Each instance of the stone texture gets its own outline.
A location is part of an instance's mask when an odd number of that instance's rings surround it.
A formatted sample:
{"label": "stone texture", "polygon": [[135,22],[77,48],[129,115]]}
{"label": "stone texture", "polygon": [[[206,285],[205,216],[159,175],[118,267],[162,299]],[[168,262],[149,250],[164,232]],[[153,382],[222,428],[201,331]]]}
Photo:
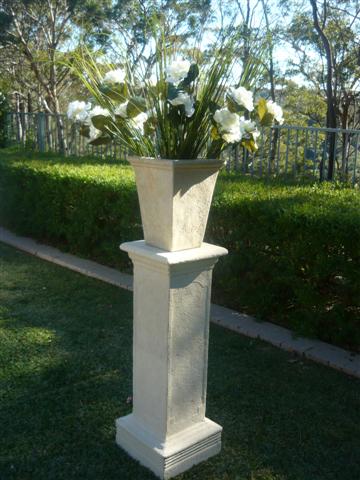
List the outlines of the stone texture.
{"label": "stone texture", "polygon": [[124,243],[121,248],[128,252],[134,264],[134,322],[133,345],[133,414],[117,420],[117,443],[131,455],[153,471],[161,478],[169,478],[219,451],[221,444],[221,427],[205,418],[206,402],[208,339],[212,269],[218,257],[227,253],[226,249],[207,244],[200,248],[174,252],[168,252],[146,245],[144,241]]}
{"label": "stone texture", "polygon": [[200,247],[203,240],[214,188],[219,170],[224,162],[220,160],[168,160],[139,157],[130,157],[129,160],[135,171],[145,241],[150,245],[170,251],[174,251]]}

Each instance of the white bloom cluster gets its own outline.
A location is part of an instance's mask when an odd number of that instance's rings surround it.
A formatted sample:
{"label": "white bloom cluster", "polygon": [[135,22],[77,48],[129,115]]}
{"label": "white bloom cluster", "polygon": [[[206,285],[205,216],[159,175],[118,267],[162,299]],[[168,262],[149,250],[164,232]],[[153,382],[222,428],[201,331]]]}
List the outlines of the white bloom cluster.
{"label": "white bloom cluster", "polygon": [[248,137],[252,136],[253,139],[256,143],[256,139],[260,136],[260,131],[258,130],[255,122],[250,120],[246,120],[243,116],[240,119],[240,124],[243,134],[244,137]]}
{"label": "white bloom cluster", "polygon": [[242,132],[240,120],[240,116],[235,113],[230,112],[227,108],[223,108],[216,111],[214,115],[214,121],[218,124],[220,133],[223,139],[228,143],[236,143],[241,141],[242,136]]}
{"label": "white bloom cluster", "polygon": [[143,135],[144,131],[144,124],[148,119],[148,114],[144,112],[141,112],[141,113],[131,119],[132,126],[140,130]]}
{"label": "white bloom cluster", "polygon": [[284,123],[283,112],[282,108],[276,103],[271,100],[268,100],[266,103],[267,109],[270,114],[274,116],[275,120],[280,124],[282,124]]}
{"label": "white bloom cluster", "polygon": [[88,143],[96,139],[102,135],[102,132],[98,129],[93,126],[93,124],[90,124],[89,129],[89,138],[86,138],[86,139]]}
{"label": "white bloom cluster", "polygon": [[[147,113],[143,112],[142,112],[130,119],[130,122],[133,127],[139,129],[143,134],[144,132],[144,124],[148,119],[149,117]],[[115,115],[117,115],[125,119],[128,118],[127,111],[128,101],[125,102],[121,104],[120,104],[116,107],[114,111]]]}
{"label": "white bloom cluster", "polygon": [[117,69],[108,71],[105,75],[103,79],[103,83],[110,84],[119,84],[124,83],[125,78],[126,74],[124,70],[120,68]]}
{"label": "white bloom cluster", "polygon": [[168,66],[166,72],[167,72],[167,76],[166,81],[170,83],[177,84],[186,77],[189,71],[191,65],[189,61],[188,60],[176,59]]}
{"label": "white bloom cluster", "polygon": [[111,116],[111,115],[110,111],[99,106],[95,106],[89,113],[89,117],[91,118],[95,116]]}
{"label": "white bloom cluster", "polygon": [[173,106],[177,106],[184,105],[185,109],[185,114],[187,117],[191,117],[194,113],[195,112],[194,105],[194,101],[193,99],[188,93],[184,92],[180,92],[178,96],[175,98],[169,101]]}
{"label": "white bloom cluster", "polygon": [[88,119],[89,113],[91,109],[91,104],[83,101],[79,101],[75,100],[68,105],[67,115],[70,120],[83,122],[85,123]]}
{"label": "white bloom cluster", "polygon": [[227,108],[223,108],[216,111],[214,115],[214,119],[218,125],[219,131],[223,140],[228,143],[237,143],[241,141],[244,137],[248,139],[252,137],[255,142],[257,138],[260,134],[256,127],[256,123],[250,120],[246,120],[243,116],[241,118],[238,114],[230,112]]}
{"label": "white bloom cluster", "polygon": [[114,110],[115,115],[117,115],[125,119],[126,117],[127,119],[127,111],[128,101],[127,101],[123,103],[118,105]]}
{"label": "white bloom cluster", "polygon": [[239,106],[243,106],[244,107],[250,112],[254,110],[253,97],[253,93],[245,88],[241,86],[236,89],[234,88],[230,88],[229,93],[229,95],[234,102],[236,102]]}

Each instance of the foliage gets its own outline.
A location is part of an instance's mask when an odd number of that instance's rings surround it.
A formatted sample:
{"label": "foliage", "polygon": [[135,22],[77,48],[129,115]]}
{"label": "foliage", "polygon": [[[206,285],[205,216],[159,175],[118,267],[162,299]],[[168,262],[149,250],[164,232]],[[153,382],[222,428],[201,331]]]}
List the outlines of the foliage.
{"label": "foliage", "polygon": [[[291,21],[287,27],[284,35],[298,55],[290,60],[291,69],[287,74],[301,74],[319,95],[329,100],[329,88],[327,81],[330,73],[333,99],[338,126],[345,129],[350,128],[355,129],[359,127],[359,120],[356,111],[359,98],[359,73],[360,73],[358,40],[360,31],[360,12],[358,0],[330,0],[322,2],[315,2],[307,0],[280,0],[285,15],[291,14]],[[315,31],[313,14],[311,4],[317,5],[318,18],[323,34],[329,42],[328,53],[323,42],[324,38]]]}
{"label": "foliage", "polygon": [[286,113],[286,123],[290,125],[304,126],[324,127],[326,120],[326,102],[316,89],[307,86],[298,86],[294,81],[285,81],[285,84],[282,90],[280,101]]}
{"label": "foliage", "polygon": [[107,23],[111,17],[111,0],[50,0],[46,1],[38,0],[0,0],[0,70],[2,78],[6,78],[9,82],[14,93],[21,96],[23,102],[29,111],[35,110],[46,111],[50,113],[61,113],[61,99],[73,83],[74,79],[70,77],[69,69],[65,67],[63,62],[64,58],[69,59],[78,42],[79,35],[87,44],[102,43],[109,38],[105,34],[109,32]]}
{"label": "foliage", "polygon": [[[227,247],[230,253],[216,267],[214,282],[214,297],[217,302],[293,328],[300,333],[354,348],[359,348],[360,290],[360,196],[358,191],[333,184],[314,184],[302,185],[279,182],[253,180],[236,175],[222,174],[219,179],[208,224],[206,240]],[[99,160],[51,157],[38,155],[26,157],[23,152],[2,151],[0,163],[0,223],[19,233],[57,245],[72,252],[124,270],[130,268],[129,259],[118,248],[119,242],[142,238],[140,215],[132,170],[127,165]]]}
{"label": "foliage", "polygon": [[7,96],[2,92],[0,90],[0,147],[5,147],[6,143],[6,114],[8,113],[9,109],[9,104]]}

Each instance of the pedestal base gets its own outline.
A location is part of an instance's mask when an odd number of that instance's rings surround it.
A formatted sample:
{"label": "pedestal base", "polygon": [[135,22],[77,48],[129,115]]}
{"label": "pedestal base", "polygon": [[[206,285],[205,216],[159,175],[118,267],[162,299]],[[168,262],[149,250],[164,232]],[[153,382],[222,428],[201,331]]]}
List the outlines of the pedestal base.
{"label": "pedestal base", "polygon": [[199,463],[220,452],[221,448],[221,437],[222,427],[214,422],[206,418],[201,422],[194,425],[176,434],[169,436],[164,443],[162,443],[139,425],[134,416],[132,414],[116,420],[116,442],[122,448],[132,457],[151,470],[161,479],[169,479],[187,470],[192,466]]}

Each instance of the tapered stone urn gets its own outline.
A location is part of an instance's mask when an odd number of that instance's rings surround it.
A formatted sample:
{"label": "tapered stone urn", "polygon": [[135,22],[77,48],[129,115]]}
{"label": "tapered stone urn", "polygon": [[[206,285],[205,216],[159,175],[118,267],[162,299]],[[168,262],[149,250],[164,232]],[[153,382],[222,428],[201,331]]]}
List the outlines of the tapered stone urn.
{"label": "tapered stone urn", "polygon": [[215,159],[183,160],[169,160],[140,157],[130,157],[129,160],[135,171],[145,242],[150,245],[169,251],[174,251],[200,247],[203,241],[214,189],[218,173],[223,164],[223,160]]}

